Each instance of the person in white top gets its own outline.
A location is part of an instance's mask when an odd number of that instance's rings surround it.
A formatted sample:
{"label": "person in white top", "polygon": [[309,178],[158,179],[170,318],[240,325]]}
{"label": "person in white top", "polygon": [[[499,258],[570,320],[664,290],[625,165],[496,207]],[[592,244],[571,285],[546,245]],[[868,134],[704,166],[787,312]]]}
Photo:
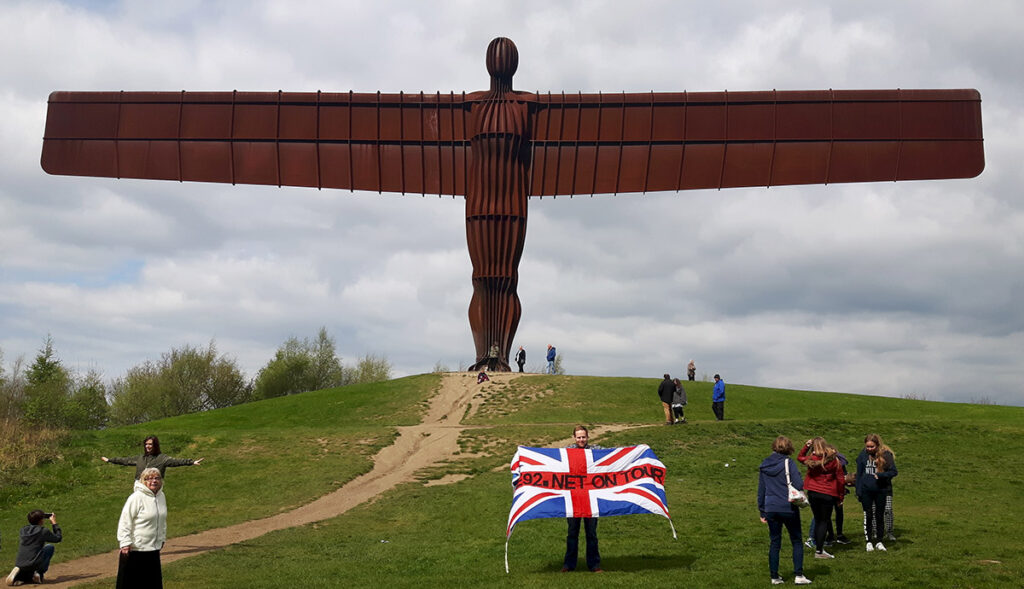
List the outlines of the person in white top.
{"label": "person in white top", "polygon": [[167,508],[160,471],[156,468],[146,468],[134,485],[134,490],[125,503],[118,523],[117,538],[120,548],[120,556],[116,587],[122,589],[137,587],[162,588],[162,577],[160,559],[160,551],[166,541],[166,528]]}

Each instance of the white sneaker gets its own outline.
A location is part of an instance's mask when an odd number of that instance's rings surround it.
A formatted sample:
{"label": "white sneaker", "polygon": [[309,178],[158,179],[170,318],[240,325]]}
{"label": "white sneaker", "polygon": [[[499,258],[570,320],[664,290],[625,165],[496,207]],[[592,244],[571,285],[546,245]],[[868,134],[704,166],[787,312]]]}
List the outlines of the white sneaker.
{"label": "white sneaker", "polygon": [[8,586],[14,586],[15,579],[19,572],[20,568],[16,566],[11,571],[7,577],[5,581]]}
{"label": "white sneaker", "polygon": [[808,548],[815,549],[815,545],[812,539],[808,538],[804,543]]}
{"label": "white sneaker", "polygon": [[772,577],[771,580],[771,584],[774,585],[780,585],[784,584],[784,580],[780,577]]}
{"label": "white sneaker", "polygon": [[822,550],[824,551],[814,553],[816,554],[813,556],[818,559],[831,559],[836,558],[831,554],[826,551]]}
{"label": "white sneaker", "polygon": [[794,579],[794,584],[799,585],[808,585],[812,583],[811,580],[802,575],[797,575]]}
{"label": "white sneaker", "polygon": [[869,552],[873,551],[874,550],[874,546],[869,542],[867,543],[866,544],[866,551]]}
{"label": "white sneaker", "polygon": [[875,546],[875,549],[879,551],[888,551],[882,542],[877,542]]}

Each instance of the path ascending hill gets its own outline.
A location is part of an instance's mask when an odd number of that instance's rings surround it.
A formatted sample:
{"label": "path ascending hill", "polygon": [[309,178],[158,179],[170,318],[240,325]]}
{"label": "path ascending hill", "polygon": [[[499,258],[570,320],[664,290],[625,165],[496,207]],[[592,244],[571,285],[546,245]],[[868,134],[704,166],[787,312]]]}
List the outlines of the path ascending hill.
{"label": "path ascending hill", "polygon": [[[400,434],[393,445],[383,448],[374,458],[374,467],[370,472],[356,478],[337,490],[297,509],[266,518],[170,539],[161,553],[162,563],[168,563],[258,537],[272,531],[303,525],[337,516],[369,500],[403,482],[412,480],[415,472],[453,456],[457,450],[459,433],[465,428],[459,424],[472,397],[479,390],[475,375],[466,373],[452,373],[444,376],[440,390],[433,398],[421,424],[398,428]],[[116,575],[118,555],[115,551],[53,565],[47,575],[47,586],[67,587]],[[495,383],[508,382],[515,374],[496,374],[491,377]],[[170,519],[174,516],[172,505]]]}

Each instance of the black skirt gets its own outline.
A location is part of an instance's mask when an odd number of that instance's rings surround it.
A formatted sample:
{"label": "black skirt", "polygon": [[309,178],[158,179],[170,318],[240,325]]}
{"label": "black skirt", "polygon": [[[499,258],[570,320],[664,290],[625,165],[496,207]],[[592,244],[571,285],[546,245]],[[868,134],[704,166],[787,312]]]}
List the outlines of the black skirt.
{"label": "black skirt", "polygon": [[155,551],[131,551],[126,555],[120,555],[116,585],[116,589],[162,589],[162,578],[160,558],[160,550]]}

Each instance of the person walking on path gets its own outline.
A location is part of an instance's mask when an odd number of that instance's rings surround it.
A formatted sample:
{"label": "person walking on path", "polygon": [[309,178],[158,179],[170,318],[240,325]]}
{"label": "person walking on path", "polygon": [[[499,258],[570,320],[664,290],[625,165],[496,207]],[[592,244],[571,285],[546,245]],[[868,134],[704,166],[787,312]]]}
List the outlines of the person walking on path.
{"label": "person walking on path", "polygon": [[[55,551],[54,543],[62,542],[62,532],[54,513],[45,513],[39,509],[29,512],[27,516],[28,524],[20,530],[19,539],[19,545],[14,567],[6,578],[6,584],[11,587],[25,583],[43,583],[45,573],[49,570],[49,565]],[[52,530],[48,530],[40,524],[46,518],[50,521]]]}
{"label": "person walking on path", "polygon": [[515,359],[520,373],[524,373],[524,366],[526,362],[526,353],[523,347],[520,346],[516,354]]}
{"label": "person walking on path", "polygon": [[673,379],[674,389],[672,400],[672,408],[674,423],[687,423],[684,414],[684,408],[687,404],[687,398],[686,393],[679,379]]}
{"label": "person walking on path", "polygon": [[837,456],[837,450],[822,437],[816,437],[806,441],[798,455],[798,460],[808,467],[807,476],[804,485],[815,523],[814,534],[815,558],[828,559],[835,557],[824,550],[825,541],[828,525],[832,518],[833,511],[844,491],[845,478],[841,464]]}
{"label": "person walking on path", "polygon": [[887,498],[892,493],[892,480],[898,473],[891,449],[883,443],[877,434],[869,434],[865,437],[864,448],[857,457],[857,467],[855,483],[856,493],[864,509],[866,550],[870,552],[876,550],[887,551],[882,541],[885,530],[884,512]]}
{"label": "person walking on path", "polygon": [[[596,573],[603,572],[600,567],[600,558],[597,533],[598,518],[589,518],[572,517],[567,518],[568,530],[566,542],[566,550],[563,563],[562,572],[571,572],[577,567],[579,535],[581,524],[584,529],[586,542],[586,562],[589,570]],[[573,434],[574,442],[567,448],[594,449],[600,449],[599,446],[589,444],[589,431],[584,425],[577,425],[574,429]]]}
{"label": "person walking on path", "polygon": [[658,395],[662,403],[665,416],[665,425],[673,425],[671,406],[675,390],[675,386],[669,374],[665,373],[663,381],[659,384],[658,391]]}
{"label": "person walking on path", "polygon": [[547,374],[555,374],[555,370],[556,348],[549,344],[547,347],[547,353],[546,357],[547,363]]}
{"label": "person walking on path", "polygon": [[695,363],[693,359],[691,359],[688,364],[687,369],[687,377],[689,381],[695,381],[696,370]]}
{"label": "person walking on path", "polygon": [[183,459],[173,458],[161,453],[159,440],[157,436],[148,436],[143,443],[144,454],[138,456],[130,457],[117,457],[109,458],[105,456],[100,457],[102,461],[111,464],[136,467],[135,479],[139,480],[141,473],[148,468],[158,468],[162,479],[167,467],[190,466],[199,466],[204,458],[194,459]]}
{"label": "person walking on path", "polygon": [[714,375],[715,384],[713,389],[712,406],[713,411],[717,420],[721,421],[724,420],[725,385],[725,384],[718,373]]}
{"label": "person walking on path", "polygon": [[801,491],[803,487],[800,471],[790,457],[793,452],[792,442],[786,436],[778,436],[772,444],[773,453],[763,460],[759,468],[757,503],[760,514],[760,521],[768,525],[769,535],[769,564],[771,584],[776,585],[784,584],[784,580],[779,573],[779,560],[783,526],[787,530],[792,547],[792,555],[794,574],[794,584],[801,585],[812,583],[803,574],[803,548],[799,508],[789,502],[788,484]]}
{"label": "person walking on path", "polygon": [[116,589],[131,589],[135,588],[158,589],[162,587],[162,577],[160,554],[167,537],[167,509],[162,477],[158,469],[152,467],[144,470],[140,479],[135,482],[133,492],[126,501],[120,516],[117,529],[117,538],[120,548],[119,564],[116,585]]}

